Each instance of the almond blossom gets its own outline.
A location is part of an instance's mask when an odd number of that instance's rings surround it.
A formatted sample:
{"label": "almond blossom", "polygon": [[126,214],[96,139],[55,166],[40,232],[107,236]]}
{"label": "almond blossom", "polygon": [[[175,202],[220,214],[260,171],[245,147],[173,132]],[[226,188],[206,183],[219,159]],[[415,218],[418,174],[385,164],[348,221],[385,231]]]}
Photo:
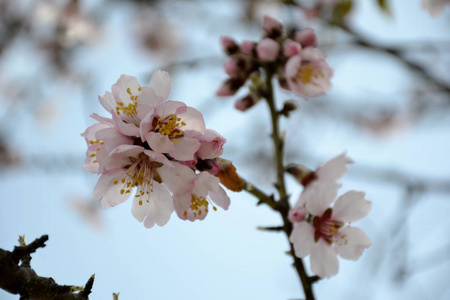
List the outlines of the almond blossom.
{"label": "almond blossom", "polygon": [[308,191],[302,194],[302,200],[305,204],[304,210],[297,211],[295,216],[291,216],[291,220],[297,218],[290,239],[291,243],[293,244],[296,256],[303,258],[310,255],[311,269],[313,273],[323,278],[328,278],[336,275],[339,270],[339,263],[338,256],[350,260],[358,260],[361,256],[364,250],[371,246],[371,241],[361,229],[348,225],[363,218],[371,211],[372,204],[365,199],[365,193],[352,190],[342,195],[336,199],[339,186],[336,182],[330,181],[319,181],[312,186]]}
{"label": "almond blossom", "polygon": [[204,134],[206,129],[202,115],[199,111],[181,102],[175,101],[167,101],[154,107],[142,121],[140,129],[141,138],[143,142],[147,142],[150,148],[155,151],[161,153],[166,153],[176,160],[185,161],[194,159],[194,155],[199,149],[201,145],[199,138]]}
{"label": "almond blossom", "polygon": [[423,9],[427,10],[431,16],[436,16],[440,14],[444,10],[444,6],[447,4],[448,5],[450,4],[450,0],[422,0],[422,5]]}
{"label": "almond blossom", "polygon": [[219,179],[207,172],[202,172],[197,174],[192,189],[183,193],[178,193],[174,195],[175,206],[175,210],[177,214],[181,219],[193,221],[198,220],[203,220],[207,215],[211,208],[215,211],[218,210],[214,204],[226,210],[227,210],[230,204],[230,200],[225,191],[219,184]]}
{"label": "almond blossom", "polygon": [[[286,33],[281,22],[275,18],[265,15],[263,22],[263,38],[257,42],[245,40],[240,45],[230,37],[221,37],[221,43],[225,52],[231,59],[224,64],[225,73],[230,76],[216,91],[216,96],[232,96],[248,81],[250,93],[236,102],[235,106],[238,110],[245,111],[264,98],[266,93],[264,85],[252,80],[252,74],[264,74],[264,76],[273,76],[278,79],[280,86],[285,90],[293,92],[305,98],[318,96],[327,92],[331,87],[331,79],[333,72],[327,63],[325,55],[316,47],[318,39],[313,29],[309,28],[290,34]],[[270,69],[270,75],[266,71]]]}
{"label": "almond blossom", "polygon": [[324,94],[331,88],[331,84],[330,79],[333,75],[333,71],[326,62],[326,57],[318,48],[309,47],[302,49],[301,54],[291,57],[286,64],[285,69],[285,75],[288,83],[291,90],[303,97],[306,98],[317,96]]}
{"label": "almond blossom", "polygon": [[101,203],[104,208],[113,207],[127,200],[134,192],[132,211],[134,217],[139,221],[144,221],[144,226],[151,227],[155,224],[162,226],[167,223],[173,210],[173,201],[171,193],[178,192],[183,192],[191,187],[193,176],[189,177],[184,175],[192,173],[190,169],[177,163],[171,162],[163,155],[136,145],[121,145],[114,149],[103,161],[102,169],[105,171],[100,177],[94,190],[94,198],[101,199]]}
{"label": "almond blossom", "polygon": [[[88,172],[101,174],[94,191],[94,197],[101,200],[103,208],[113,207],[133,197],[132,213],[135,218],[149,228],[155,225],[163,226],[168,222],[174,210],[174,197],[178,200],[178,207],[183,207],[183,195],[189,195],[190,202],[196,194],[198,199],[210,199],[219,206],[227,209],[229,205],[229,198],[219,184],[219,180],[213,176],[219,173],[220,167],[216,161],[222,153],[226,139],[214,130],[206,129],[202,114],[197,110],[180,101],[168,101],[171,85],[169,73],[159,70],[152,75],[150,85],[142,88],[135,77],[122,75],[112,87],[112,92],[107,92],[99,99],[104,108],[112,114],[112,118],[106,118],[95,114],[91,115],[98,123],[87,128],[82,134],[87,144],[86,161],[83,166]],[[207,215],[205,209],[197,209],[195,213]],[[183,220],[187,218],[179,214]]]}
{"label": "almond blossom", "polygon": [[99,166],[103,158],[107,156],[110,151],[120,145],[129,144],[133,144],[133,140],[130,138],[121,134],[114,125],[112,119],[106,118],[93,114],[91,117],[99,122],[87,128],[81,135],[84,137],[88,147],[86,154],[86,160],[83,167],[86,171],[97,174],[101,172]]}
{"label": "almond blossom", "polygon": [[128,136],[139,136],[139,130],[141,121],[153,107],[167,100],[170,92],[171,84],[171,80],[169,74],[164,71],[158,70],[152,76],[150,83],[147,87],[141,87],[138,81],[135,77],[127,75],[122,75],[112,87],[112,92],[106,92],[103,97],[99,96],[99,101],[106,110],[111,113],[115,123],[121,133]]}

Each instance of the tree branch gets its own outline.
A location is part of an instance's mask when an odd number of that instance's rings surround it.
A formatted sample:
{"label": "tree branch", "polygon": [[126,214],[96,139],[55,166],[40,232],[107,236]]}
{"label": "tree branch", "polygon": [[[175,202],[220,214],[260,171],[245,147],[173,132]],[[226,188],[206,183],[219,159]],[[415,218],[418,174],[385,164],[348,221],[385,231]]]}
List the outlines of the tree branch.
{"label": "tree branch", "polygon": [[[73,286],[69,285],[59,285],[51,278],[39,277],[31,267],[29,263],[31,259],[30,254],[35,252],[39,248],[45,247],[45,243],[48,239],[48,235],[44,235],[28,245],[16,246],[12,252],[6,250],[0,249],[0,288],[10,293],[20,295],[20,299],[53,300],[86,300],[91,292],[94,280],[94,275],[89,279],[81,292],[77,293],[72,293]],[[24,240],[19,238],[20,243],[24,245]],[[18,266],[20,261],[22,261],[22,265]]]}

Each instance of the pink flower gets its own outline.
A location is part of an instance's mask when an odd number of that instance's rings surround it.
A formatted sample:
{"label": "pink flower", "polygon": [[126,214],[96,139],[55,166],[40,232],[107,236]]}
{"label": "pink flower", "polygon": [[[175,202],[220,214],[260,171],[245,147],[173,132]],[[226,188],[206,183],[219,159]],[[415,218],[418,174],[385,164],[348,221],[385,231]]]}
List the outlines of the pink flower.
{"label": "pink flower", "polygon": [[99,166],[104,157],[106,157],[108,153],[119,145],[128,144],[133,144],[133,140],[130,138],[125,136],[118,132],[116,128],[114,127],[112,119],[104,118],[94,114],[91,117],[100,122],[87,128],[81,135],[84,137],[88,147],[86,154],[86,160],[83,167],[86,171],[97,174],[101,172]]}
{"label": "pink flower", "polygon": [[261,41],[257,46],[256,50],[259,58],[266,61],[274,61],[278,57],[280,49],[280,45],[275,41],[273,39],[267,38]]}
{"label": "pink flower", "polygon": [[218,96],[225,97],[234,95],[237,91],[245,82],[246,81],[240,78],[230,78],[223,82],[222,85],[217,89],[216,94]]}
{"label": "pink flower", "polygon": [[210,203],[214,211],[218,210],[214,204],[226,210],[227,210],[230,204],[230,200],[223,188],[219,184],[219,179],[207,172],[202,172],[196,175],[192,190],[182,193],[174,194],[175,208],[176,213],[181,219],[193,221],[198,220],[203,220],[211,209]]}
{"label": "pink flower", "polygon": [[431,16],[436,16],[440,14],[444,10],[444,6],[447,4],[450,4],[450,0],[422,0],[422,5],[423,9],[427,10]]}
{"label": "pink flower", "polygon": [[141,121],[145,116],[154,106],[167,100],[171,86],[171,79],[168,73],[164,71],[158,70],[152,76],[149,86],[145,87],[141,87],[139,83],[135,77],[126,75],[122,75],[112,87],[112,93],[106,92],[103,97],[99,96],[99,100],[103,107],[112,114],[113,119],[120,132],[128,136],[139,136],[139,127]]}
{"label": "pink flower", "polygon": [[141,132],[142,142],[146,141],[152,150],[159,153],[167,153],[173,158],[180,161],[188,161],[194,159],[194,155],[199,149],[201,144],[199,138],[204,134],[206,129],[202,115],[199,111],[181,102],[175,101],[168,101],[158,105],[142,120],[141,127]]}
{"label": "pink flower", "polygon": [[310,47],[316,47],[318,42],[318,39],[316,34],[314,30],[310,28],[307,28],[300,31],[297,31],[294,35],[294,40],[299,43],[300,43],[303,48]]}
{"label": "pink flower", "polygon": [[347,164],[353,163],[353,160],[349,157],[348,157],[346,152],[343,153],[329,160],[322,165],[315,171],[311,172],[302,178],[301,183],[305,188],[303,191],[294,207],[295,208],[300,208],[305,206],[305,200],[309,197],[302,195],[306,193],[311,193],[314,184],[321,181],[325,181],[336,182],[344,176],[348,171]]}
{"label": "pink flower", "polygon": [[222,155],[223,151],[223,146],[227,140],[215,131],[210,129],[206,129],[205,132],[199,139],[201,145],[196,154],[202,159],[213,159],[218,157]]}
{"label": "pink flower", "polygon": [[140,222],[144,221],[144,226],[148,228],[152,227],[156,224],[162,226],[167,223],[173,210],[173,200],[170,191],[173,193],[177,192],[182,193],[192,188],[193,180],[193,172],[188,168],[177,163],[170,162],[165,156],[139,146],[131,145],[121,145],[110,152],[108,156],[103,160],[103,173],[100,177],[94,190],[94,197],[101,200],[102,207],[107,208],[113,207],[127,200],[136,190],[136,194],[133,198],[132,213],[135,218]]}
{"label": "pink flower", "polygon": [[[321,181],[314,184],[308,193],[302,194],[303,200],[308,215],[305,221],[301,221],[295,224],[290,239],[293,244],[296,256],[303,258],[310,255],[311,269],[313,273],[323,278],[327,278],[337,275],[339,268],[339,264],[338,255],[345,259],[354,260],[358,260],[365,249],[371,245],[371,241],[362,230],[345,224],[354,222],[363,218],[370,212],[372,204],[364,198],[366,193],[351,190],[336,199],[338,188],[338,184],[331,181]],[[334,201],[334,206],[330,206]]]}
{"label": "pink flower", "polygon": [[283,48],[283,53],[286,58],[289,58],[295,55],[299,55],[301,52],[302,47],[300,43],[291,40],[287,40]]}
{"label": "pink flower", "polygon": [[263,28],[266,32],[269,37],[274,38],[281,36],[283,28],[283,26],[281,22],[275,18],[271,17],[272,16],[265,15],[263,19]]}
{"label": "pink flower", "polygon": [[333,74],[332,68],[330,68],[325,60],[325,55],[320,50],[311,47],[303,48],[301,55],[297,55],[290,58],[286,64],[285,69],[285,73],[290,89],[304,98],[318,96],[327,92],[331,87],[330,77],[331,78]]}

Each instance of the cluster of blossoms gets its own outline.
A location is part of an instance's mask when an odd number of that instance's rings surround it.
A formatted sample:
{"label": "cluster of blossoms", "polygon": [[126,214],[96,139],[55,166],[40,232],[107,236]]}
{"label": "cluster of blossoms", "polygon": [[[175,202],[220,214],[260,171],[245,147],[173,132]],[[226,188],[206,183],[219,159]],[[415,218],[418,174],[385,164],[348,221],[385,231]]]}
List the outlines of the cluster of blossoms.
{"label": "cluster of blossoms", "polygon": [[350,226],[350,223],[361,219],[369,213],[372,207],[371,203],[365,199],[365,193],[352,190],[340,196],[336,199],[340,185],[336,182],[348,171],[346,164],[353,162],[344,153],[330,160],[313,172],[304,173],[301,179],[304,189],[298,201],[290,212],[289,218],[294,225],[290,240],[294,246],[295,255],[301,258],[310,255],[311,269],[317,275],[323,278],[327,278],[337,275],[339,268],[338,255],[345,259],[358,260],[365,249],[371,245],[371,241],[361,229]]}
{"label": "cluster of blossoms", "polygon": [[155,224],[162,226],[166,224],[174,210],[181,219],[193,221],[197,219],[204,219],[210,209],[216,210],[216,205],[226,210],[231,202],[215,175],[221,170],[216,160],[223,153],[223,146],[226,140],[214,130],[206,129],[203,118],[200,112],[182,102],[168,100],[171,87],[171,78],[167,72],[159,70],[153,74],[149,86],[141,87],[135,77],[122,75],[112,87],[112,92],[106,92],[99,100],[102,106],[112,115],[110,119],[95,114],[91,117],[99,122],[89,127],[82,134],[88,146],[84,168],[91,173],[101,174],[94,191],[95,198],[100,199],[103,208],[110,208],[125,201],[133,194],[132,213],[135,218],[149,228]]}
{"label": "cluster of blossoms", "polygon": [[445,7],[445,5],[450,5],[450,0],[422,0],[422,7],[429,12],[429,14],[433,16],[437,16],[438,14],[442,13]]}
{"label": "cluster of blossoms", "polygon": [[291,91],[305,98],[321,95],[327,92],[331,87],[330,79],[334,73],[327,63],[325,54],[317,48],[317,37],[314,31],[310,28],[295,32],[291,38],[284,33],[282,22],[265,15],[263,23],[263,38],[258,42],[245,40],[240,45],[233,39],[225,36],[220,39],[225,53],[231,58],[224,65],[225,72],[230,76],[219,88],[216,93],[219,96],[232,96],[250,79],[249,93],[235,103],[235,108],[244,111],[256,104],[260,99],[264,98],[267,92],[263,83],[263,70],[269,72],[277,78],[281,87],[286,90]]}

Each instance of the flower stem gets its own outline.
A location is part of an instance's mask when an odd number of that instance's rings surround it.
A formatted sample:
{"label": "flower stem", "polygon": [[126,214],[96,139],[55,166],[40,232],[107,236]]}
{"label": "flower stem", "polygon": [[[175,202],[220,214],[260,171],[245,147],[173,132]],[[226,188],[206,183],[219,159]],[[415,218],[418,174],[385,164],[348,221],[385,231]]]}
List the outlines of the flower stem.
{"label": "flower stem", "polygon": [[[288,218],[290,207],[286,190],[284,176],[284,171],[285,169],[283,160],[284,158],[284,138],[280,137],[279,126],[279,119],[280,115],[277,110],[274,97],[272,81],[273,75],[272,71],[267,67],[265,70],[266,100],[269,107],[271,117],[272,129],[272,138],[274,146],[275,157],[277,178],[276,187],[278,191],[280,199],[277,203],[276,210],[281,214],[284,225],[284,231],[289,241],[289,238],[293,229],[291,223]],[[295,252],[292,243],[290,243],[290,252],[293,258],[295,268],[300,278],[305,295],[307,300],[313,300],[315,299],[310,278],[306,273],[302,259],[295,256]]]}

